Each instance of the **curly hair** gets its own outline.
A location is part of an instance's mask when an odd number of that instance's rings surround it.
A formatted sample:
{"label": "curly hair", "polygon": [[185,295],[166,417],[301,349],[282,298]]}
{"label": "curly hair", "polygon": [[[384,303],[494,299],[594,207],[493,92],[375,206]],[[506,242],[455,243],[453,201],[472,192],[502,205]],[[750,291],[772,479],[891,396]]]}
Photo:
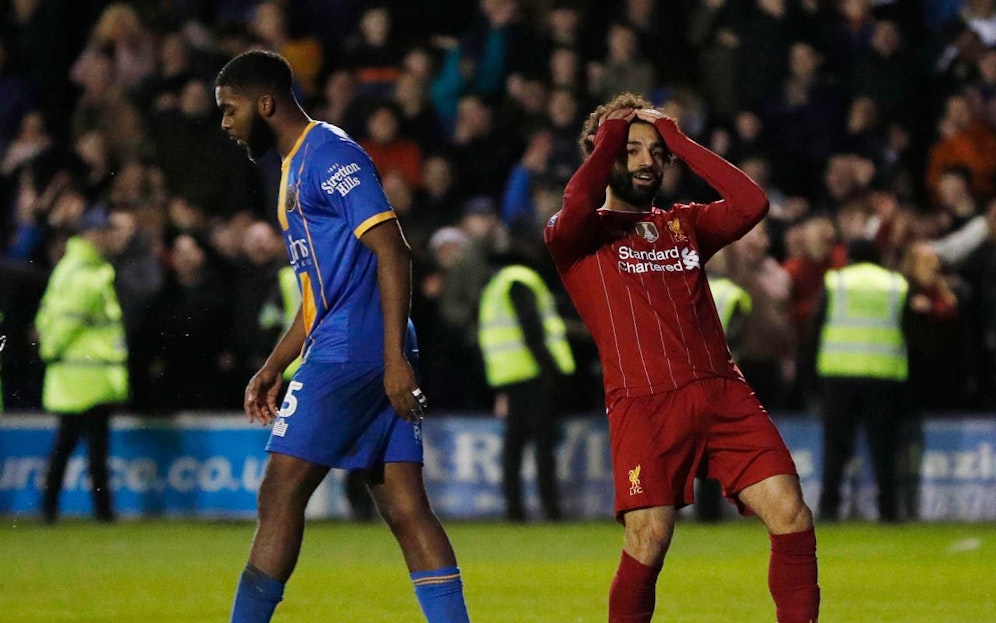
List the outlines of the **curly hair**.
{"label": "curly hair", "polygon": [[629,92],[625,92],[618,95],[610,101],[600,105],[589,115],[583,124],[579,139],[579,146],[584,160],[588,157],[594,148],[594,137],[597,131],[600,120],[602,116],[614,111],[626,108],[639,109],[653,108],[652,104],[642,96]]}

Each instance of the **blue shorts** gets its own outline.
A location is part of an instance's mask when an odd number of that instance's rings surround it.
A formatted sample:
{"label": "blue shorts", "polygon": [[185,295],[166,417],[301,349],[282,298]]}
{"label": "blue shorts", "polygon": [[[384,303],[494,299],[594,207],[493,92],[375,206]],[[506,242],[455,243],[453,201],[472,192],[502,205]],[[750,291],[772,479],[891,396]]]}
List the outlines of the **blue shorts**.
{"label": "blue shorts", "polygon": [[420,424],[407,421],[397,415],[386,396],[383,384],[383,365],[378,362],[354,363],[332,363],[306,360],[296,372],[290,382],[278,417],[273,426],[266,448],[268,452],[284,454],[333,468],[348,469],[368,469],[389,462],[424,462]]}

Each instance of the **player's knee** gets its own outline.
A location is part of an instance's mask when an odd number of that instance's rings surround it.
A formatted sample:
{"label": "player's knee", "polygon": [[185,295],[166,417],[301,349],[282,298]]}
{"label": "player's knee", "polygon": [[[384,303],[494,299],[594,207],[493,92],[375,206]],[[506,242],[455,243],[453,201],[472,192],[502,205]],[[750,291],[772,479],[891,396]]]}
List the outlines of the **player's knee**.
{"label": "player's knee", "polygon": [[813,527],[813,519],[811,510],[799,496],[790,496],[783,499],[777,508],[778,513],[775,513],[769,526],[769,531],[774,534],[786,534],[805,531]]}

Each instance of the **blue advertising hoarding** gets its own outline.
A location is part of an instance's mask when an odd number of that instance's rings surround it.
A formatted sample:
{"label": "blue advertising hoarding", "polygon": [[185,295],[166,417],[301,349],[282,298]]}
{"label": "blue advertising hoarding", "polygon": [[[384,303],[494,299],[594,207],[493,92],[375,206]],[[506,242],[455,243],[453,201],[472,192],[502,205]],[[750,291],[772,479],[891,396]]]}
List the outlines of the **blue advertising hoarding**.
{"label": "blue advertising hoarding", "polygon": [[[267,429],[247,424],[239,415],[186,415],[165,419],[114,418],[112,426],[110,467],[116,507],[121,516],[254,517],[256,492],[265,470]],[[947,418],[928,419],[924,424],[919,490],[920,518],[927,520],[996,521],[996,418]],[[447,518],[497,518],[503,515],[501,488],[502,421],[470,414],[430,418],[424,428],[426,484],[436,512]],[[613,498],[607,424],[603,417],[571,417],[563,420],[558,454],[558,477],[565,516],[576,518],[611,518]],[[43,416],[6,416],[0,420],[0,514],[37,514],[46,461],[54,436],[55,418]],[[817,419],[792,417],[775,419],[797,464],[806,501],[815,508],[819,496],[822,428]],[[875,488],[863,440],[859,440],[856,457],[847,471],[843,507],[846,517],[875,519]],[[91,507],[87,461],[82,443],[69,461],[60,506],[64,515],[89,515]],[[310,517],[348,517],[349,509],[342,489],[343,474],[334,470],[315,494],[307,511]],[[534,464],[528,451],[524,468],[528,510],[538,515]]]}

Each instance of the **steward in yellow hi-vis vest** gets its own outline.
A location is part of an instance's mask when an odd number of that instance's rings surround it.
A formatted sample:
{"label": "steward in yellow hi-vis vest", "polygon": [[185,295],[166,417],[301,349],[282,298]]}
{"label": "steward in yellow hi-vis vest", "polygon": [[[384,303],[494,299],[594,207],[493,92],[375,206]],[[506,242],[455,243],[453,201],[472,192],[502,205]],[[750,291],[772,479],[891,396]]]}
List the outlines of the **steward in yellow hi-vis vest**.
{"label": "steward in yellow hi-vis vest", "polygon": [[[282,334],[289,330],[293,324],[298,310],[301,304],[302,298],[297,276],[293,268],[289,265],[281,267],[277,274],[277,289],[262,306],[258,318],[258,324],[261,330],[269,332],[278,327]],[[299,355],[284,371],[283,375],[284,381],[290,381],[294,374],[301,365],[301,359]]]}
{"label": "steward in yellow hi-vis vest", "polygon": [[68,239],[65,254],[56,266],[50,278],[35,321],[39,337],[39,352],[46,365],[43,393],[43,406],[48,412],[78,414],[99,405],[122,403],[128,398],[127,354],[121,308],[114,288],[114,269],[100,254],[96,246],[81,236]]}
{"label": "steward in yellow hi-vis vest", "polygon": [[556,309],[552,295],[538,273],[522,265],[513,265],[502,269],[490,280],[483,291],[479,311],[479,344],[485,361],[486,377],[490,387],[499,387],[535,378],[542,372],[540,364],[528,347],[523,329],[511,297],[512,284],[521,283],[532,291],[543,329],[544,342],[560,373],[566,375],[573,374],[575,363],[566,335],[566,326]]}
{"label": "steward in yellow hi-vis vest", "polygon": [[908,377],[907,351],[901,323],[908,291],[908,283],[901,274],[870,263],[864,263],[826,272],[825,285],[827,298],[826,321],[823,326],[817,360],[817,370],[820,376],[875,378],[902,381]]}
{"label": "steward in yellow hi-vis vest", "polygon": [[511,264],[499,269],[483,289],[479,309],[478,335],[488,384],[497,391],[495,414],[506,419],[503,452],[503,486],[507,519],[520,522],[526,519],[522,497],[521,463],[524,447],[529,439],[535,440],[538,487],[542,506],[547,519],[557,521],[561,516],[556,478],[555,450],[558,431],[557,418],[560,405],[558,380],[575,372],[575,362],[567,337],[566,324],[557,311],[554,298],[540,275],[534,270],[523,265]]}
{"label": "steward in yellow hi-vis vest", "polygon": [[59,426],[49,460],[42,506],[43,520],[52,523],[58,516],[58,500],[68,459],[80,438],[87,437],[95,514],[100,521],[112,521],[114,517],[108,474],[109,420],[114,408],[127,400],[129,393],[125,331],[121,309],[115,289],[115,270],[106,258],[120,251],[105,207],[89,208],[80,219],[80,233],[67,241],[65,253],[52,271],[35,320],[39,341],[39,353],[46,366],[43,390],[43,407],[59,416]]}
{"label": "steward in yellow hi-vis vest", "polygon": [[826,272],[824,296],[814,328],[820,336],[815,359],[821,393],[824,430],[822,486],[818,512],[823,520],[832,521],[839,518],[842,485],[845,467],[852,456],[858,427],[864,427],[878,486],[878,509],[880,521],[898,521],[897,470],[900,431],[907,413],[905,385],[908,369],[904,327],[908,312],[908,283],[902,275],[878,265],[878,252],[872,241],[858,240],[848,244],[849,266]]}
{"label": "steward in yellow hi-vis vest", "polygon": [[736,315],[748,315],[752,308],[752,299],[746,291],[727,277],[709,277],[708,279],[709,286],[712,293],[720,321],[729,341],[730,341],[731,323]]}

